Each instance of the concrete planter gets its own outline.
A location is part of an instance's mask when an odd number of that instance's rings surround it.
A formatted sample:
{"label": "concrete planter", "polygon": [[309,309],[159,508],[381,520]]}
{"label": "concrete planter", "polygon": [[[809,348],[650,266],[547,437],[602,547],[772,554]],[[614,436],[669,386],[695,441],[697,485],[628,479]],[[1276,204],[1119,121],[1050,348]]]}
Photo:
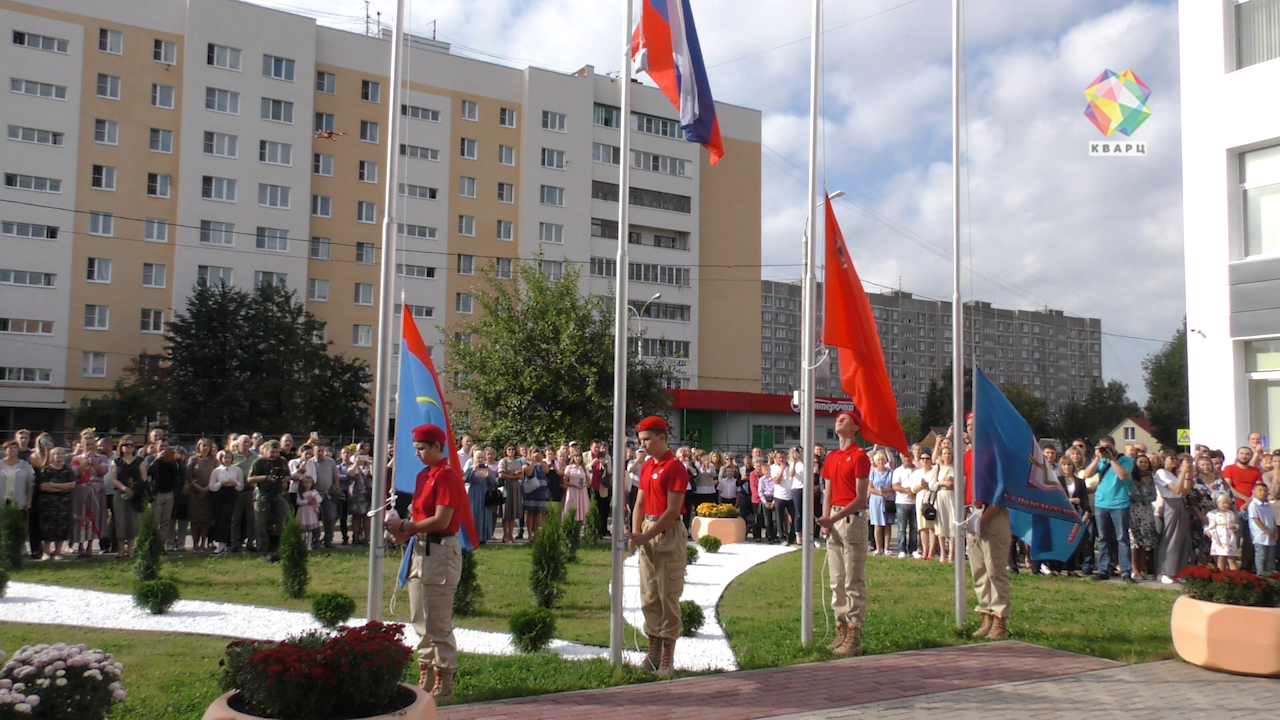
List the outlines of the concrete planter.
{"label": "concrete planter", "polygon": [[[409,706],[394,712],[369,716],[359,720],[435,720],[437,716],[437,709],[433,698],[425,691],[413,685],[401,683],[400,687],[413,691],[414,700]],[[220,696],[211,704],[202,717],[202,720],[264,720],[261,716],[252,715],[233,709],[228,702],[238,691],[233,691]]]}
{"label": "concrete planter", "polygon": [[696,541],[705,536],[712,536],[718,538],[724,545],[743,542],[746,538],[747,530],[745,520],[741,518],[717,518],[695,517],[692,522],[691,527],[692,540]]}
{"label": "concrete planter", "polygon": [[1176,600],[1171,613],[1171,630],[1174,647],[1179,656],[1189,663],[1213,670],[1237,674],[1280,678],[1280,608],[1228,605],[1202,601],[1183,595]]}

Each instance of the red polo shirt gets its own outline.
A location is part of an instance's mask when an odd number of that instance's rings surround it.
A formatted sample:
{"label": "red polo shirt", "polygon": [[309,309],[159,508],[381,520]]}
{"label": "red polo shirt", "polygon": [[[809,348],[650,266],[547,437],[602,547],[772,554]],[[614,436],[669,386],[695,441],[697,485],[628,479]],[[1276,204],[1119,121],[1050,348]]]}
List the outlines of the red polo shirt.
{"label": "red polo shirt", "polygon": [[463,513],[469,513],[469,501],[463,480],[450,465],[447,457],[434,465],[423,469],[416,478],[416,485],[411,506],[413,521],[420,521],[434,517],[438,505],[446,505],[452,507],[454,511],[447,526],[432,533],[456,533],[460,529]]}
{"label": "red polo shirt", "polygon": [[871,464],[868,456],[862,448],[854,444],[843,450],[838,449],[828,452],[822,468],[822,477],[827,480],[833,506],[846,507],[857,498],[857,478],[869,478]]}
{"label": "red polo shirt", "polygon": [[674,455],[670,449],[660,458],[649,457],[645,462],[640,473],[640,489],[644,494],[644,511],[647,516],[661,516],[668,508],[668,492],[686,492],[688,488],[689,475],[683,464]]}

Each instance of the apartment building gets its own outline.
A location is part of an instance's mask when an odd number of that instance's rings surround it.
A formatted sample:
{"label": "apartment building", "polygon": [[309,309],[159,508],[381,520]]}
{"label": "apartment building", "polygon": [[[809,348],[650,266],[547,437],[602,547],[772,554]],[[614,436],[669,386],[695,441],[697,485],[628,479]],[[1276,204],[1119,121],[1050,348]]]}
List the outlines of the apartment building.
{"label": "apartment building", "polygon": [[[1280,3],[1276,0],[1238,0],[1227,3],[1179,3],[1184,232],[1188,339],[1187,346],[1191,442],[1221,448],[1244,446],[1251,431],[1262,433],[1269,448],[1280,438],[1280,217],[1275,210],[1280,191],[1280,98],[1274,90],[1280,82]],[[1232,98],[1226,113],[1195,101],[1207,97]]]}
{"label": "apartment building", "polygon": [[[1057,310],[1019,310],[996,308],[986,302],[972,301],[965,304],[965,357],[970,360],[977,349],[980,367],[995,383],[1018,385],[1036,397],[1044,399],[1051,412],[1072,399],[1082,399],[1092,386],[1102,382],[1100,319],[1074,317]],[[916,413],[923,404],[931,381],[939,381],[952,356],[952,314],[950,302],[920,298],[901,291],[867,294],[877,323],[886,365],[901,414]],[[761,393],[788,395],[801,387],[799,338],[802,330],[801,284],[763,281],[761,296]],[[834,349],[815,371],[816,394],[832,398],[848,398],[839,385],[839,370]],[[821,303],[822,288],[819,284],[817,295]]]}
{"label": "apartment building", "polygon": [[[0,147],[0,316],[0,426],[62,427],[69,410],[109,389],[134,358],[163,350],[165,326],[199,282],[248,288],[269,282],[293,289],[325,326],[332,351],[374,362],[386,182],[397,182],[396,312],[413,312],[443,373],[450,375],[442,341],[452,325],[477,313],[474,295],[484,268],[510,278],[518,261],[536,262],[551,277],[576,264],[585,294],[613,296],[616,251],[621,127],[633,133],[629,287],[643,354],[674,359],[680,370],[679,388],[752,392],[757,386],[754,346],[730,353],[722,349],[758,325],[753,306],[737,301],[743,287],[756,281],[760,259],[760,112],[721,103],[717,106],[727,156],[713,169],[701,147],[685,141],[674,110],[657,89],[634,84],[632,117],[621,118],[619,81],[585,67],[573,74],[498,65],[451,54],[448,44],[410,36],[400,108],[388,107],[390,40],[318,26],[314,19],[234,0],[0,1],[0,65],[9,76],[10,94],[0,108],[8,139]],[[400,112],[400,178],[387,178],[386,156],[392,111]],[[457,408],[466,404],[446,380],[446,393]]]}

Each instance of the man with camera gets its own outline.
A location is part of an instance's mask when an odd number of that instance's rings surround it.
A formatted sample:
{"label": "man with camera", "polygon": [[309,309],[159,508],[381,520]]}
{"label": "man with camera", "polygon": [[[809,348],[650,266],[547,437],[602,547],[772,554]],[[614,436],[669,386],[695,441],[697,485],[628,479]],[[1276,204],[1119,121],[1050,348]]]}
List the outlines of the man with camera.
{"label": "man with camera", "polygon": [[[290,476],[287,461],[282,457],[279,442],[272,440],[261,445],[263,454],[253,462],[247,481],[249,486],[254,488],[254,522],[258,552],[268,552],[270,548],[268,531],[271,524],[275,524],[277,533],[281,532],[290,515],[290,509],[284,495]],[[279,556],[274,552],[269,552],[266,557],[267,562],[278,562]]]}
{"label": "man with camera", "polygon": [[1094,457],[1083,473],[1086,478],[1096,473],[1100,478],[1094,497],[1094,514],[1100,540],[1098,572],[1093,576],[1096,581],[1107,580],[1117,560],[1117,554],[1123,582],[1133,584],[1130,541],[1129,536],[1130,514],[1129,486],[1134,464],[1133,459],[1116,451],[1114,439],[1109,436],[1103,436],[1096,447]]}

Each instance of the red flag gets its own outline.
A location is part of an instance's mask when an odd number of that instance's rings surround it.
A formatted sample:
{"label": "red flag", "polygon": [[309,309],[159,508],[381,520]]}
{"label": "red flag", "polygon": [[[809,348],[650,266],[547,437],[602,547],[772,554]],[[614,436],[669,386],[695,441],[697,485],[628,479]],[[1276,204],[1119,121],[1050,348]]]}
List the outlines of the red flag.
{"label": "red flag", "polygon": [[872,309],[849,255],[829,198],[825,202],[826,216],[824,324],[823,331],[825,345],[837,347],[842,387],[851,398],[863,418],[861,432],[866,441],[907,452],[908,446],[898,420],[896,401],[886,369],[876,323],[873,316]]}

